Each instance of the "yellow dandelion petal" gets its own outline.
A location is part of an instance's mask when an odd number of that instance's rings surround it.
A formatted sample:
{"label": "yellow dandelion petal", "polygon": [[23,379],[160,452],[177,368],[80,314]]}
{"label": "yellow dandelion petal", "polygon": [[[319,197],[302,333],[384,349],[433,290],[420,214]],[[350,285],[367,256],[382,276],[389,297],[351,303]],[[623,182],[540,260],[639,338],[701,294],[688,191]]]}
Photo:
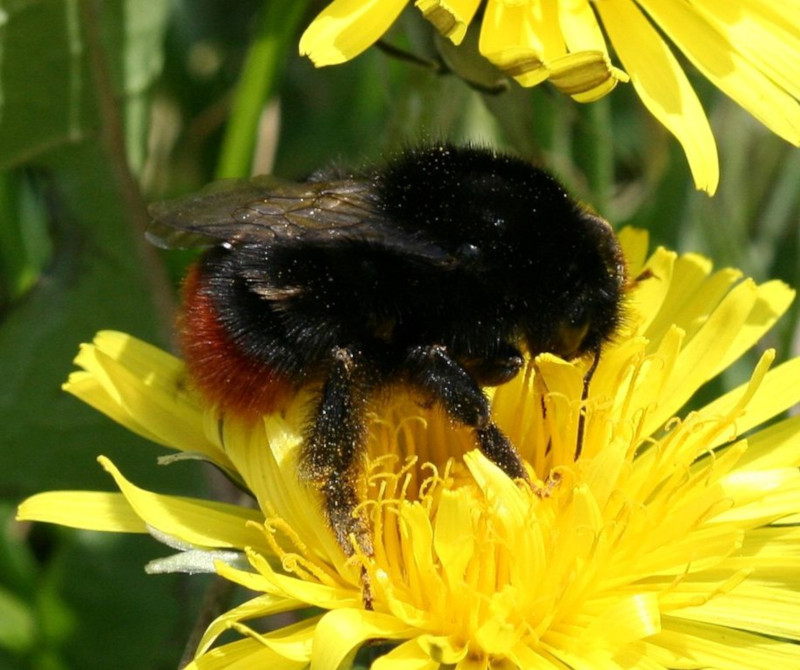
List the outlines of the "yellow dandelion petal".
{"label": "yellow dandelion petal", "polygon": [[[627,302],[629,306],[627,319],[630,326],[636,332],[647,336],[651,342],[657,342],[674,324],[662,322],[660,325],[658,320],[663,310],[666,298],[673,284],[673,268],[678,257],[675,252],[659,247],[648,259],[643,270],[651,275],[646,279],[637,283],[636,290],[630,292],[627,298]],[[695,257],[698,264],[710,269],[711,263],[705,260]],[[677,303],[682,304],[679,299]]]}
{"label": "yellow dandelion petal", "polygon": [[546,63],[566,54],[566,48],[557,23],[556,3],[551,0],[530,5],[524,2],[510,3],[499,0],[488,0],[482,22],[479,43],[479,52],[495,65],[524,86],[534,86],[550,76]]}
{"label": "yellow dandelion petal", "polygon": [[643,270],[649,254],[649,235],[646,230],[629,227],[625,227],[617,233],[618,241],[622,249],[628,266],[628,270],[631,277],[635,278],[639,276]]}
{"label": "yellow dandelion petal", "polygon": [[639,96],[650,111],[681,143],[687,156],[697,188],[713,194],[716,190],[719,178],[719,170],[716,146],[708,121],[697,97],[678,62],[652,25],[645,18],[631,0],[604,0],[594,5]]}
{"label": "yellow dandelion petal", "polygon": [[558,23],[557,1],[549,0],[534,3],[524,2],[508,2],[504,0],[488,0],[481,28],[480,49],[482,53],[491,59],[491,55],[501,53],[507,49],[527,49],[534,53],[543,61],[549,61],[566,54],[566,47]]}
{"label": "yellow dandelion petal", "polygon": [[[262,424],[255,426],[235,419],[225,419],[219,428],[226,455],[234,465],[245,486],[252,492],[263,509],[269,508],[301,537],[305,538],[309,551],[335,564],[339,570],[344,571],[344,559],[339,546],[331,534],[317,532],[319,521],[319,502],[312,487],[297,485],[296,477],[286,474],[298,472],[297,458],[299,446],[303,439],[303,417],[298,417],[292,422],[278,415],[266,416]],[[294,409],[302,414],[308,397],[302,396],[294,404]]]}
{"label": "yellow dandelion petal", "polygon": [[207,628],[197,647],[197,655],[202,655],[207,651],[220,635],[229,630],[235,629],[236,625],[244,621],[295,610],[305,606],[304,602],[285,598],[265,593],[243,603],[217,617]]}
{"label": "yellow dandelion petal", "polygon": [[744,586],[729,594],[723,594],[709,602],[705,607],[687,608],[674,615],[680,618],[686,618],[740,629],[745,626],[751,631],[758,632],[773,636],[796,639],[800,634],[800,624],[794,616],[800,603],[800,597],[798,593],[783,589],[771,589],[761,586],[756,588]]}
{"label": "yellow dandelion petal", "polygon": [[607,56],[608,52],[604,36],[591,7],[589,0],[559,0],[557,8],[559,20],[559,26],[569,50],[573,52],[584,51],[599,51]]}
{"label": "yellow dandelion petal", "polygon": [[[632,330],[643,335],[652,343],[659,343],[659,351],[650,352],[660,369],[647,372],[662,375],[659,385],[650,380],[643,391],[655,399],[652,392],[655,388],[665,400],[653,407],[642,430],[649,432],[662,423],[686,401],[696,387],[715,376],[738,358],[762,336],[786,310],[794,297],[794,291],[781,282],[767,282],[759,286],[748,280],[742,281],[739,271],[726,269],[712,274],[710,262],[690,253],[681,257],[664,250],[657,250],[645,265],[653,277],[641,282],[630,297]],[[619,390],[626,389],[612,380]]]}
{"label": "yellow dandelion petal", "polygon": [[22,503],[18,510],[18,520],[39,521],[98,531],[139,533],[154,529],[165,535],[201,548],[243,548],[251,545],[260,547],[261,551],[269,553],[269,546],[249,524],[263,520],[261,512],[236,505],[151,493],[130,483],[107,458],[99,457],[99,461],[115,480],[123,494],[110,494],[86,492],[52,492],[33,496]]}
{"label": "yellow dandelion petal", "polygon": [[664,667],[696,667],[719,668],[734,670],[796,667],[800,661],[800,646],[763,637],[726,627],[719,627],[665,617],[665,627],[661,633],[648,641],[652,655],[661,660]]}
{"label": "yellow dandelion petal", "polygon": [[[631,596],[615,599],[613,605],[604,611],[582,634],[584,644],[595,644],[614,649],[660,632],[661,628],[661,614],[658,599],[655,594],[636,594]],[[608,621],[615,621],[615,626],[609,626]]]}
{"label": "yellow dandelion petal", "polygon": [[756,300],[745,322],[723,358],[714,372],[716,374],[726,368],[757,342],[777,321],[788,309],[795,297],[795,291],[781,281],[772,280],[758,286]]}
{"label": "yellow dandelion petal", "polygon": [[428,654],[420,647],[418,640],[412,639],[399,645],[374,661],[370,667],[373,670],[436,670],[441,666],[432,660]]}
{"label": "yellow dandelion petal", "polygon": [[776,423],[768,428],[748,437],[747,442],[748,449],[742,458],[742,464],[754,469],[767,469],[792,463],[794,458],[800,467],[800,450],[797,449],[796,440],[797,431],[800,430],[800,415]]}
{"label": "yellow dandelion petal", "polygon": [[300,54],[309,57],[317,67],[339,64],[357,56],[378,40],[386,32],[405,6],[408,0],[333,0],[312,22],[301,37],[299,45]]}
{"label": "yellow dandelion petal", "polygon": [[[358,587],[359,581],[355,574],[339,575],[335,573],[332,580],[323,579],[331,574],[324,565],[317,571],[303,572],[302,565],[311,565],[313,569],[315,564],[296,560],[298,556],[288,552],[280,553],[283,572],[274,569],[261,553],[248,550],[248,557],[253,567],[269,583],[262,588],[269,592],[325,609],[335,609],[345,607],[357,607],[363,603]],[[220,574],[231,574],[232,569],[220,564],[217,569]],[[287,576],[291,574],[301,574],[300,578]]]}
{"label": "yellow dandelion petal", "polygon": [[[736,48],[735,31],[720,32],[716,24],[708,21],[694,6],[662,0],[642,0],[642,4],[654,20],[703,75],[776,134],[795,144],[800,144],[800,106],[796,99],[800,92],[796,82],[789,84],[794,91],[780,83],[785,77],[774,80],[756,65],[763,57],[755,61],[741,54]],[[797,49],[787,54],[769,54],[780,59],[769,63],[779,62],[789,71],[794,60],[795,72],[800,71],[800,40],[795,40]],[[746,44],[756,43],[769,51],[772,42],[781,43],[771,25],[768,34],[772,37],[764,43],[765,35],[754,35],[753,31],[748,31]],[[722,14],[717,10],[713,15],[718,17]]]}
{"label": "yellow dandelion petal", "polygon": [[315,670],[336,670],[351,656],[364,641],[377,638],[396,639],[403,639],[414,633],[414,629],[399,621],[391,615],[359,609],[337,609],[329,612],[322,617],[316,628],[313,641],[314,653],[311,668]]}
{"label": "yellow dandelion petal", "polygon": [[146,524],[166,535],[201,548],[233,548],[242,549],[248,546],[257,546],[262,551],[269,553],[269,547],[248,523],[263,520],[262,512],[235,505],[152,493],[130,483],[108,459],[101,457],[99,461],[112,476],[131,507]]}
{"label": "yellow dandelion petal", "polygon": [[184,670],[252,670],[252,668],[268,668],[272,670],[301,670],[309,665],[306,661],[294,661],[277,653],[257,639],[246,638],[212,649],[186,666]]}
{"label": "yellow dandelion petal", "polygon": [[27,499],[19,505],[17,516],[18,521],[40,521],[89,530],[108,532],[147,533],[147,527],[145,523],[122,494],[79,491],[59,491],[37,494]]}
{"label": "yellow dandelion petal", "polygon": [[[665,264],[660,268],[653,270],[653,283],[663,283],[660,287],[651,287],[662,289],[660,300],[660,309],[654,310],[653,319],[650,323],[640,326],[639,331],[653,341],[657,341],[663,337],[667,331],[676,325],[680,326],[687,337],[692,337],[702,325],[707,316],[742,278],[741,272],[731,269],[724,269],[711,275],[712,265],[707,259],[695,254],[687,254],[680,257],[671,254],[664,257]],[[644,299],[655,301],[650,292]],[[665,270],[668,262],[669,269]]]}
{"label": "yellow dandelion petal", "polygon": [[[671,399],[675,406],[682,406],[693,393],[687,388],[691,386],[696,388],[715,375],[723,356],[736,337],[737,332],[744,324],[756,301],[756,286],[754,282],[747,280],[733,287],[690,339],[684,338],[682,347],[663,393]],[[652,420],[655,424],[663,422],[667,417],[656,414]],[[673,413],[677,407],[668,407],[665,403],[663,411],[669,414]],[[687,379],[693,379],[692,384],[687,384]]]}
{"label": "yellow dandelion petal", "polygon": [[588,0],[560,0],[557,7],[558,11],[559,26],[570,54],[549,64],[552,71],[549,81],[563,92],[573,97],[576,101],[586,103],[599,99],[613,90],[619,81],[628,82],[629,78],[626,73],[612,66],[604,36]]}
{"label": "yellow dandelion petal", "polygon": [[271,579],[256,571],[235,568],[225,563],[221,562],[215,565],[217,573],[226,579],[247,589],[256,592],[263,592],[272,595],[284,596],[281,590],[275,585]]}
{"label": "yellow dandelion petal", "polygon": [[[752,382],[748,382],[718,398],[698,411],[703,416],[715,417],[735,413],[735,429],[738,434],[742,434],[754,427],[763,423],[800,402],[800,389],[797,381],[800,376],[800,359],[793,359],[764,374],[763,378],[758,380],[759,392],[754,398],[748,398],[746,406],[735,412],[732,411],[742,404],[743,395],[751,388]],[[770,351],[764,354],[770,357],[767,367],[775,353]]]}
{"label": "yellow dandelion petal", "polygon": [[480,4],[480,0],[416,0],[415,4],[426,19],[432,23],[439,33],[451,40],[455,44],[460,44],[466,34],[467,28],[475,14]]}
{"label": "yellow dandelion petal", "polygon": [[231,470],[231,463],[205,428],[203,402],[189,390],[184,363],[172,355],[129,335],[113,331],[102,331],[97,334],[92,343],[81,347],[75,362],[83,370],[71,374],[64,389],[132,431],[152,441],[174,449],[201,454],[225,470]]}
{"label": "yellow dandelion petal", "polygon": [[724,36],[731,49],[741,54],[769,78],[795,98],[800,98],[800,82],[795,74],[800,70],[800,6],[793,0],[777,3],[770,0],[734,0],[724,3],[714,0],[696,0],[693,4],[699,13]]}
{"label": "yellow dandelion petal", "polygon": [[262,645],[275,653],[279,658],[303,664],[307,668],[312,655],[313,641],[321,616],[314,616],[266,633],[260,633],[244,624],[233,624],[233,629],[242,634],[251,637]]}
{"label": "yellow dandelion petal", "polygon": [[453,491],[447,490],[442,492],[442,496],[437,513],[437,522],[433,538],[433,547],[436,555],[441,563],[443,575],[451,588],[459,583],[475,550],[475,538],[471,528],[470,520],[471,516],[471,500],[467,491],[463,490]]}

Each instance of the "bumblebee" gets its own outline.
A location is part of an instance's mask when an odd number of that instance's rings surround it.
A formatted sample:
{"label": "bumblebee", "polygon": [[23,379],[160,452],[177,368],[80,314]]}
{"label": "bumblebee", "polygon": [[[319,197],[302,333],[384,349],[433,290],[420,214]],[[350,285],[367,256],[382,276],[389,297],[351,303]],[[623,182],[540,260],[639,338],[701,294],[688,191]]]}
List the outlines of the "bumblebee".
{"label": "bumblebee", "polygon": [[500,385],[512,379],[523,367],[523,356],[550,352],[567,359],[598,353],[619,326],[627,269],[610,224],[574,201],[554,177],[520,159],[480,148],[436,144],[403,152],[380,166],[355,172],[322,172],[299,184],[268,176],[215,184],[196,195],[151,206],[150,240],[165,248],[203,245],[207,250],[189,272],[184,284],[179,338],[192,383],[222,411],[250,417],[273,412],[304,387],[316,388],[299,465],[299,477],[319,490],[325,517],[345,555],[353,555],[355,542],[367,556],[372,554],[371,532],[366,519],[356,513],[363,474],[368,400],[400,384],[442,409],[456,422],[472,428],[480,450],[512,478],[529,479],[519,454],[494,422],[482,387]]}

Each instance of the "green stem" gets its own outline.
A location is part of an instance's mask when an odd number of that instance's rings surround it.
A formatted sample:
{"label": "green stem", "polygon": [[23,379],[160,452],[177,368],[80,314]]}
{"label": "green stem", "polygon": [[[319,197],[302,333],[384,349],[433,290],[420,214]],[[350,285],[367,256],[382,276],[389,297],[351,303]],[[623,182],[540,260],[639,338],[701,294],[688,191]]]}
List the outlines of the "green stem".
{"label": "green stem", "polygon": [[261,113],[268,98],[272,95],[285,52],[291,40],[295,38],[298,25],[305,12],[306,2],[295,0],[269,0],[264,3],[263,14],[257,33],[248,51],[236,89],[216,174],[217,178],[243,177],[250,174],[254,146]]}
{"label": "green stem", "polygon": [[593,132],[592,152],[588,165],[588,177],[592,191],[596,196],[597,200],[594,204],[600,212],[607,212],[612,193],[614,180],[614,164],[611,109],[608,97],[593,102],[588,105],[590,122]]}

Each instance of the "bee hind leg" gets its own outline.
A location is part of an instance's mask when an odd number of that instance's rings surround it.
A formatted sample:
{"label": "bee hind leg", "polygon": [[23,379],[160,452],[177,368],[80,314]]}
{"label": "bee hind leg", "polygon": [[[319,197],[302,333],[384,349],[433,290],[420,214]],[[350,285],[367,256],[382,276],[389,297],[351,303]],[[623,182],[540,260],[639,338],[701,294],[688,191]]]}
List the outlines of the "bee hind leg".
{"label": "bee hind leg", "polygon": [[[365,515],[356,511],[361,501],[359,491],[364,481],[365,435],[365,413],[366,391],[353,353],[349,349],[337,348],[333,352],[329,374],[323,386],[301,455],[300,464],[300,475],[303,480],[315,486],[322,496],[323,510],[327,521],[345,555],[349,557],[355,554],[355,545],[368,557],[374,554],[370,525]],[[365,606],[371,610],[371,594],[366,574],[362,570],[362,582]]]}
{"label": "bee hind leg", "polygon": [[438,345],[416,347],[410,350],[405,367],[410,383],[441,404],[450,417],[461,423],[474,429],[480,450],[510,477],[530,481],[523,462],[514,446],[492,420],[489,402],[479,385],[465,369],[450,355],[445,347]]}

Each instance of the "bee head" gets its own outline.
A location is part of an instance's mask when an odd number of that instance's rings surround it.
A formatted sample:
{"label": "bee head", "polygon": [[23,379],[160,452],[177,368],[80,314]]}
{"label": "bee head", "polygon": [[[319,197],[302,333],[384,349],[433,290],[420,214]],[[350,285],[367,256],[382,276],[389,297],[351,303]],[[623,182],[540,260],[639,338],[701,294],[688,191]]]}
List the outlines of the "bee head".
{"label": "bee head", "polygon": [[609,224],[574,201],[553,176],[521,159],[474,148],[462,148],[438,144],[409,154],[389,165],[376,181],[385,213],[415,239],[426,239],[449,256],[455,284],[472,287],[471,300],[487,304],[486,311],[517,333],[532,355],[550,351],[568,359],[599,348],[612,335],[620,320],[620,307],[626,279],[625,261]]}
{"label": "bee head", "polygon": [[[570,359],[598,349],[611,338],[620,324],[622,304],[627,278],[626,265],[620,248],[609,223],[575,204],[571,215],[572,221],[567,234],[562,236],[552,256],[555,260],[548,270],[551,274],[548,291],[543,292],[529,285],[523,290],[536,298],[523,301],[528,309],[521,319],[525,324],[523,337],[532,356],[545,351]],[[539,270],[531,268],[532,281],[536,283],[544,281]]]}

